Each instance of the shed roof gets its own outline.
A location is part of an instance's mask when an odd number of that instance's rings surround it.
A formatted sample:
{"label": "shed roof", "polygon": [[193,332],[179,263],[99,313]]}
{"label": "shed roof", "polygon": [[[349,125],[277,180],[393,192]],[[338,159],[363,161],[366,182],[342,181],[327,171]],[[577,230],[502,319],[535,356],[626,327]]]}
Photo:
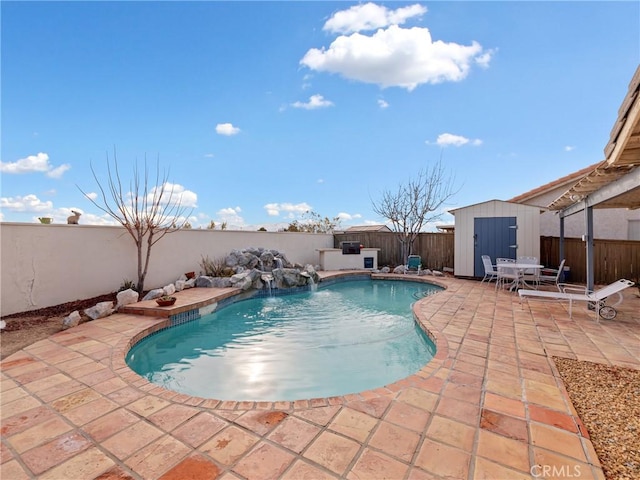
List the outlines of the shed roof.
{"label": "shed roof", "polygon": [[511,204],[515,207],[521,208],[523,207],[534,208],[541,211],[545,211],[545,209],[538,206],[532,205],[528,205],[523,203],[519,203],[510,201],[506,201],[494,199],[474,204],[449,210],[448,212],[455,215],[455,212],[465,209],[476,207],[482,205],[493,202],[495,202]]}
{"label": "shed roof", "polygon": [[346,229],[345,232],[391,232],[392,230],[386,225],[372,225],[356,226],[352,226]]}

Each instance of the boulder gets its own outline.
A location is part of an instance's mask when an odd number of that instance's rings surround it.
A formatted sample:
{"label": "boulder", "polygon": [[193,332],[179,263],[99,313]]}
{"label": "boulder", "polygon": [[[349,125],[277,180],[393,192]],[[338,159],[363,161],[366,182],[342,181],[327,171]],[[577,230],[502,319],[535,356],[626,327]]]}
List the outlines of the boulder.
{"label": "boulder", "polygon": [[253,280],[249,272],[244,272],[242,273],[233,275],[230,279],[231,283],[233,287],[242,289],[243,290],[247,290],[252,287]]}
{"label": "boulder", "polygon": [[400,265],[396,267],[395,267],[393,271],[394,274],[404,274],[406,271],[406,266],[404,265]]}
{"label": "boulder", "polygon": [[211,286],[217,288],[228,288],[232,286],[231,279],[230,277],[214,277]]}
{"label": "boulder", "polygon": [[171,295],[176,292],[176,288],[175,288],[174,284],[169,284],[164,287],[163,288],[164,295],[170,296]]}
{"label": "boulder", "polygon": [[190,281],[195,280],[195,283],[194,281],[196,287],[209,288],[213,287],[214,277],[207,276],[201,275],[203,276],[200,276],[196,279],[190,279],[189,281],[185,282],[185,287]]}
{"label": "boulder", "polygon": [[111,315],[114,311],[114,303],[110,301],[100,302],[93,307],[84,310],[84,313],[93,320]]}
{"label": "boulder", "polygon": [[151,290],[144,296],[142,300],[144,301],[151,300],[158,298],[164,295],[165,294],[163,288],[158,288],[160,289],[155,289]]}
{"label": "boulder", "polygon": [[381,273],[385,274],[390,272],[392,270],[387,266],[383,267],[380,271],[381,271]]}
{"label": "boulder", "polygon": [[184,290],[186,282],[186,278],[185,276],[185,280],[180,279],[175,281],[175,287],[176,291],[180,291]]}
{"label": "boulder", "polygon": [[128,289],[117,293],[116,299],[117,297],[116,310],[117,310],[126,305],[137,302],[139,298],[139,293],[132,289]]}
{"label": "boulder", "polygon": [[62,326],[62,330],[65,330],[76,326],[80,323],[81,319],[81,315],[78,311],[74,311],[66,317],[63,320]]}

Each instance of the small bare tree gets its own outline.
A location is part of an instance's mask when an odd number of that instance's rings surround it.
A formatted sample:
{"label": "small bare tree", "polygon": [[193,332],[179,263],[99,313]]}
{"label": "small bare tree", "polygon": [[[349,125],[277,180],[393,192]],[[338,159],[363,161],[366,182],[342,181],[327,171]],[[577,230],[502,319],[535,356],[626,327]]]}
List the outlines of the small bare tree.
{"label": "small bare tree", "polygon": [[108,175],[104,187],[91,164],[91,171],[101,193],[101,204],[92,198],[79,187],[84,196],[98,208],[110,216],[124,227],[132,238],[137,248],[137,290],[142,294],[150,261],[152,247],[167,234],[177,231],[187,224],[188,215],[184,215],[186,208],[182,206],[182,197],[174,191],[175,186],[168,182],[168,172],[160,173],[159,161],[156,163],[155,182],[153,186],[150,185],[149,171],[145,157],[143,177],[139,172],[137,162],[134,166],[133,177],[129,182],[129,189],[123,188],[116,155],[114,151],[113,167],[107,155],[107,167]]}
{"label": "small bare tree", "polygon": [[399,185],[396,191],[384,190],[380,202],[372,201],[372,207],[374,212],[391,222],[393,231],[398,233],[398,239],[401,244],[402,262],[406,263],[409,255],[411,254],[414,241],[426,225],[442,217],[443,212],[437,213],[449,198],[457,193],[453,186],[453,178],[444,171],[440,161],[433,166],[420,170],[416,178],[408,181],[405,185]]}

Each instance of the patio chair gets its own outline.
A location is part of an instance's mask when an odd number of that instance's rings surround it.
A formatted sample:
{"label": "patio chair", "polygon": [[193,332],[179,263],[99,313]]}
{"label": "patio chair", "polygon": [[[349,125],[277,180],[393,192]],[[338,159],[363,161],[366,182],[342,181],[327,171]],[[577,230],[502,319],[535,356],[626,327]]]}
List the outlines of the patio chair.
{"label": "patio chair", "polygon": [[504,288],[508,281],[511,289],[515,285],[520,281],[520,274],[517,268],[509,267],[510,264],[515,264],[515,259],[503,258],[497,258],[496,261],[497,275],[496,285],[495,287],[497,291],[498,287]]}
{"label": "patio chair", "polygon": [[542,273],[539,276],[539,284],[545,284],[554,285],[561,291],[559,284],[563,272],[564,266],[566,260],[564,258],[557,269],[543,269]]}
{"label": "patio chair", "polygon": [[493,280],[497,280],[498,273],[495,267],[492,263],[489,255],[482,255],[481,257],[483,262],[484,268],[485,273],[481,283],[482,283],[486,280],[490,282]]}
{"label": "patio chair", "polygon": [[[634,282],[626,279],[621,279],[613,283],[596,291],[590,292],[584,287],[575,285],[559,284],[561,291],[557,292],[551,291],[527,290],[522,289],[518,290],[521,304],[523,298],[532,298],[558,300],[564,300],[569,301],[569,317],[572,318],[572,305],[574,301],[585,301],[594,306],[596,323],[600,317],[607,319],[614,319],[617,313],[614,307],[623,301],[621,291],[634,285]],[[618,301],[613,305],[605,305],[606,299],[615,294],[619,295]],[[581,290],[581,293],[571,293],[578,288]]]}
{"label": "patio chair", "polygon": [[405,267],[405,274],[414,271],[419,275],[422,267],[421,258],[419,255],[409,255],[408,258],[407,263]]}
{"label": "patio chair", "polygon": [[[537,289],[539,283],[540,269],[526,269],[522,272],[524,281],[526,282],[533,283]],[[539,263],[537,257],[531,256],[519,256],[516,263],[528,264],[532,264],[536,265]]]}

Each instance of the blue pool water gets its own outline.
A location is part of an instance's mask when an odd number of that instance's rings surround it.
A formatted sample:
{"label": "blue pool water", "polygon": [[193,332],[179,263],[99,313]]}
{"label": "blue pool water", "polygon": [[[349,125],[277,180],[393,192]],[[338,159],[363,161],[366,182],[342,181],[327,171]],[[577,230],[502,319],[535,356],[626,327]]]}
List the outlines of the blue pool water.
{"label": "blue pool water", "polygon": [[414,321],[411,306],[417,299],[439,290],[439,287],[417,282],[356,280],[339,282],[312,292],[239,301],[201,318],[146,337],[129,351],[126,361],[132,369],[152,382],[171,390],[207,398],[261,401],[291,400],[342,395],[380,387],[415,373],[433,358],[435,346]]}

